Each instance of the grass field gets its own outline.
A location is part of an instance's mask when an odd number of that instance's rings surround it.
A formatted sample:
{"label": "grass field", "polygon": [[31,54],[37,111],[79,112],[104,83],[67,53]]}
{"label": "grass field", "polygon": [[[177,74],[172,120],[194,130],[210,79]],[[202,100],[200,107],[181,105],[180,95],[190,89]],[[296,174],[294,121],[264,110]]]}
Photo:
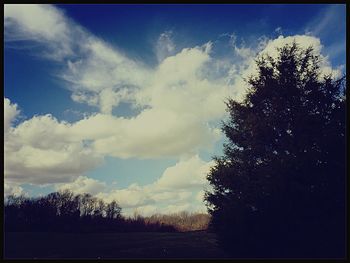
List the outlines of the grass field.
{"label": "grass field", "polygon": [[84,233],[80,234],[70,233],[51,233],[15,232],[5,233],[4,256],[7,259],[13,258],[22,259],[42,259],[46,258],[55,259],[73,259],[77,258],[81,259],[112,258],[201,258],[226,258],[224,252],[217,247],[215,235],[204,231],[195,231],[193,232],[167,233],[150,232],[128,233]]}

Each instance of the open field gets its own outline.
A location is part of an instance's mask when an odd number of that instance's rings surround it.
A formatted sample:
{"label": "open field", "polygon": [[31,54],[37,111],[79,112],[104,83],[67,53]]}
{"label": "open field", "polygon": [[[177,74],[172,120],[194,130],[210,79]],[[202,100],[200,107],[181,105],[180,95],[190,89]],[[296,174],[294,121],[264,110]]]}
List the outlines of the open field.
{"label": "open field", "polygon": [[168,233],[147,232],[123,233],[84,233],[80,234],[72,233],[59,233],[15,232],[5,233],[4,258],[23,258],[36,259],[49,258],[51,259],[88,258],[94,259],[99,258],[191,258],[226,258],[224,252],[217,247],[216,243],[215,234],[202,231],[196,231],[192,232]]}

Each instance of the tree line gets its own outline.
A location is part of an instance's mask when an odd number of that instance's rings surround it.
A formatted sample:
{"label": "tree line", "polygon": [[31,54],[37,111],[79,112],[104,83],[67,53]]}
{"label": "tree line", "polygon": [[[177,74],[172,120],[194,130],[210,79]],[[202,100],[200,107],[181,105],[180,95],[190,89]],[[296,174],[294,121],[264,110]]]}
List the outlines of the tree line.
{"label": "tree line", "polygon": [[150,231],[169,232],[176,232],[176,227],[159,222],[151,221],[146,222],[142,217],[128,218],[122,215],[122,208],[114,201],[107,203],[102,200],[87,193],[81,194],[75,194],[68,190],[56,192],[40,197],[30,197],[10,195],[6,198],[4,208],[4,231],[36,231],[73,232],[133,232],[146,232]]}
{"label": "tree line", "polygon": [[210,215],[206,213],[198,213],[183,211],[175,213],[167,214],[154,214],[143,219],[147,222],[154,223],[158,222],[162,224],[174,226],[177,230],[181,232],[192,231],[196,231],[207,230],[210,220]]}

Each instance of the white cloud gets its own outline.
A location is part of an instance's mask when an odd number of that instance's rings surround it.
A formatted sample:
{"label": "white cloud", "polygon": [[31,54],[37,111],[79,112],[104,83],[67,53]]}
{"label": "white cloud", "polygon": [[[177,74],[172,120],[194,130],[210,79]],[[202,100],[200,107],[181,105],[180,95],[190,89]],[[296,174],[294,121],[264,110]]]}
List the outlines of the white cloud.
{"label": "white cloud", "polygon": [[[78,136],[70,136],[71,125],[64,122],[58,122],[55,118],[50,115],[36,116],[19,124],[15,127],[7,128],[4,144],[4,170],[5,178],[21,183],[30,183],[39,184],[63,182],[71,181],[71,180],[101,164],[102,158],[95,153],[88,147],[85,146],[83,140]],[[4,120],[10,120],[16,108],[10,101],[5,99],[5,107],[13,110],[5,110],[4,115]]]}
{"label": "white cloud", "polygon": [[113,107],[119,106],[118,105],[121,100],[126,101],[128,97],[128,90],[124,88],[117,91],[115,91],[112,89],[105,88],[107,89],[103,89],[100,93],[100,104],[101,112],[107,114],[111,114]]}
{"label": "white cloud", "polygon": [[278,56],[277,48],[285,45],[290,44],[294,41],[302,48],[306,49],[311,46],[314,48],[314,53],[320,56],[321,62],[320,66],[321,76],[326,75],[332,73],[334,77],[339,77],[341,73],[339,69],[333,69],[330,63],[328,56],[322,55],[323,46],[319,38],[311,36],[303,35],[297,35],[293,36],[289,36],[285,37],[280,35],[277,39],[270,40],[265,48],[260,54],[264,54],[268,53],[271,56],[275,58]]}
{"label": "white cloud", "polygon": [[178,213],[184,211],[193,211],[190,203],[181,204],[181,203],[179,204],[175,204],[166,206],[161,213],[166,214]]}
{"label": "white cloud", "polygon": [[242,47],[235,46],[234,48],[236,53],[244,59],[245,59],[245,60],[250,58],[256,55],[255,52],[255,50],[251,49],[252,48],[242,46]]}
{"label": "white cloud", "polygon": [[158,207],[155,205],[146,205],[144,206],[140,206],[136,208],[130,209],[126,209],[122,211],[123,214],[129,216],[133,216],[134,214],[139,215],[146,216],[150,216],[159,213],[159,207]]}
{"label": "white cloud", "polygon": [[314,17],[306,27],[305,31],[319,37],[319,36],[332,34],[332,31],[340,27],[345,27],[346,21],[345,19],[346,9],[345,5],[329,5],[326,7]]}
{"label": "white cloud", "polygon": [[[137,108],[145,108],[139,115],[129,119],[111,117],[105,137],[97,139],[93,144],[96,151],[101,154],[124,158],[133,157],[147,158],[165,156],[175,156],[194,153],[200,149],[210,150],[221,135],[219,130],[209,125],[211,121],[222,117],[225,113],[225,106],[223,101],[229,94],[229,88],[223,83],[209,81],[203,73],[206,63],[210,61],[211,42],[199,47],[187,48],[175,54],[170,32],[165,32],[160,36],[158,44],[168,52],[165,59],[154,69],[145,67],[141,62],[132,60],[121,52],[102,40],[95,37],[65,17],[63,13],[53,6],[32,5],[29,12],[43,17],[48,20],[47,24],[53,26],[52,32],[48,33],[43,26],[37,26],[35,21],[31,22],[28,16],[22,17],[24,10],[20,5],[6,9],[6,17],[17,21],[19,25],[19,32],[24,26],[27,35],[40,35],[47,41],[55,42],[62,37],[64,42],[75,52],[71,57],[67,57],[67,68],[60,76],[70,83],[68,87],[72,92],[71,96],[74,101],[99,107],[101,113],[110,115],[113,109],[121,102],[126,102]],[[95,116],[81,122],[91,123],[90,127],[94,127],[94,121],[98,122],[102,119],[109,119],[102,116]],[[60,25],[57,29],[53,27],[56,23]],[[73,43],[79,47],[74,49]]]}
{"label": "white cloud", "polygon": [[[118,50],[102,40],[95,37],[68,19],[56,7],[50,7],[48,13],[53,12],[52,18],[55,23],[59,21],[62,26],[52,31],[57,35],[63,34],[74,40],[75,34],[61,33],[67,31],[65,25],[70,25],[70,32],[77,32],[79,36],[79,51],[76,51],[75,57],[67,61],[67,69],[61,76],[70,83],[69,88],[72,92],[72,99],[76,101],[99,107],[101,113],[76,123],[72,129],[76,133],[86,133],[85,129],[79,132],[77,127],[88,126],[90,137],[81,139],[91,139],[94,151],[100,154],[124,158],[132,157],[149,158],[194,154],[200,150],[210,150],[221,135],[220,131],[211,124],[225,117],[225,107],[224,100],[230,96],[238,99],[244,94],[246,85],[241,77],[255,72],[254,65],[255,54],[263,48],[260,44],[265,45],[263,52],[277,54],[275,48],[294,39],[303,46],[314,43],[317,53],[321,47],[319,39],[309,36],[280,37],[274,40],[266,41],[259,41],[257,47],[247,46],[242,42],[238,47],[235,35],[230,35],[230,41],[237,55],[241,57],[239,66],[233,61],[225,61],[221,64],[221,59],[214,59],[211,55],[213,43],[209,42],[201,46],[186,48],[175,54],[170,53],[174,50],[170,32],[164,32],[159,39],[160,45],[170,52],[160,63],[156,68],[149,68],[138,61],[134,61]],[[130,103],[132,107],[143,109],[138,115],[128,119],[124,118],[117,118],[110,115],[114,107],[118,106],[120,102]],[[213,64],[226,69],[213,79],[207,75]],[[21,12],[9,9],[7,17],[13,17],[22,22],[26,19],[12,13]],[[43,29],[36,29],[35,24],[26,29],[30,32],[47,32]],[[324,59],[324,72],[332,71],[328,61]],[[45,12],[45,7],[37,6],[32,9]],[[97,123],[102,123],[107,127],[101,128],[95,128]],[[97,132],[103,130],[104,137]]]}
{"label": "white cloud", "polygon": [[147,191],[143,188],[136,184],[131,184],[128,188],[117,190],[113,190],[109,192],[101,193],[98,194],[97,197],[101,198],[109,202],[113,200],[116,200],[121,207],[124,208],[133,208],[150,204],[152,204],[155,202]]}
{"label": "white cloud", "polygon": [[175,49],[175,45],[172,39],[172,36],[173,32],[171,31],[166,31],[161,34],[160,35],[157,41],[156,46],[156,50],[155,50],[158,61],[158,62],[162,62],[165,58],[171,55],[174,55]]}
{"label": "white cloud", "polygon": [[233,69],[232,74],[230,77],[233,83],[235,94],[233,97],[237,100],[241,100],[244,96],[247,85],[243,78],[246,78],[252,75],[256,75],[258,72],[254,59],[258,56],[262,55],[267,54],[276,59],[278,56],[279,52],[277,48],[280,48],[287,44],[292,44],[294,40],[301,48],[307,48],[311,46],[314,48],[314,53],[320,56],[321,61],[320,68],[321,73],[320,77],[321,79],[324,75],[332,73],[334,77],[339,77],[341,73],[341,68],[334,69],[331,65],[328,56],[323,55],[323,46],[319,38],[313,36],[307,35],[303,35],[285,36],[281,35],[275,39],[270,39],[262,38],[258,43],[254,50],[254,51],[249,51],[249,55],[245,57],[245,59],[240,67],[233,65]]}
{"label": "white cloud", "polygon": [[[143,67],[141,62],[136,62],[130,59],[101,39],[95,37],[73,21],[66,17],[64,13],[59,9],[51,5],[30,4],[22,5],[9,4],[11,5],[5,5],[4,11],[5,41],[31,40],[42,44],[40,51],[43,56],[50,59],[59,60],[67,64],[67,70],[59,75],[71,84],[67,86],[72,92],[72,99],[78,102],[84,102],[90,105],[98,106],[103,113],[111,113],[112,106],[117,106],[119,102],[118,95],[122,95],[122,99],[126,99],[124,92],[117,92],[121,89],[136,87],[144,83],[147,70]],[[109,90],[109,94],[113,94],[113,99],[106,101],[106,92],[101,92],[106,89]]]}
{"label": "white cloud", "polygon": [[313,46],[314,48],[315,53],[320,54],[322,47],[320,40],[321,39],[312,36],[302,35],[297,35],[284,37],[282,35],[275,39],[269,40],[265,48],[260,52],[260,56],[262,54],[268,54],[274,58],[278,58],[279,51],[276,49],[284,46],[284,45],[293,43],[294,40],[300,47],[304,48],[308,48],[309,46]]}
{"label": "white cloud", "polygon": [[[141,62],[137,62],[130,59],[114,48],[110,46],[105,42],[86,33],[81,37],[80,50],[77,54],[81,59],[71,60],[67,61],[67,70],[60,76],[70,83],[69,89],[73,92],[73,98],[79,96],[80,102],[84,102],[84,98],[91,105],[91,97],[97,96],[97,100],[95,99],[94,104],[100,107],[101,111],[107,113],[111,113],[111,108],[117,106],[119,102],[118,95],[122,95],[120,99],[127,100],[131,98],[125,94],[126,87],[130,94],[133,90],[145,84],[149,74],[148,69],[143,66]],[[104,90],[109,90],[109,94],[113,93],[114,100],[106,103]],[[122,89],[122,93],[118,92]]]}
{"label": "white cloud", "polygon": [[72,93],[71,97],[73,101],[80,103],[85,103],[91,106],[95,106],[98,107],[99,103],[99,98],[98,94],[94,93],[76,91]]}
{"label": "white cloud", "polygon": [[[214,81],[206,79],[202,72],[211,60],[210,53],[211,43],[203,46],[185,49],[173,56],[166,58],[148,78],[148,85],[138,89],[132,97],[127,89],[122,89],[115,91],[108,89],[102,89],[99,94],[105,108],[104,112],[111,112],[111,105],[121,98],[126,98],[130,101],[135,100],[137,105],[146,106],[137,116],[130,118],[116,117],[109,114],[96,114],[71,124],[59,122],[52,116],[36,116],[20,124],[12,130],[6,139],[5,146],[5,170],[6,176],[37,183],[60,180],[66,181],[76,177],[93,168],[100,163],[100,158],[107,155],[124,158],[134,157],[143,158],[158,158],[166,156],[178,157],[196,154],[200,150],[210,151],[216,141],[220,139],[221,134],[219,130],[211,125],[211,121],[216,121],[223,118],[225,111],[224,98],[230,94],[231,89],[236,91],[236,99],[244,93],[245,84],[241,78],[257,72],[252,57],[246,57],[244,65],[232,73],[233,83],[231,87],[223,84],[222,80]],[[311,36],[299,35],[287,37],[280,36],[276,39],[265,42],[266,46],[259,54],[268,53],[272,56],[277,56],[276,48],[295,41],[304,48],[313,45],[317,54],[321,54],[322,46],[319,39]],[[5,98],[5,129],[9,129],[10,122],[18,113],[16,106],[11,104]],[[332,69],[327,58],[323,56],[322,71],[338,73]],[[47,174],[61,174],[61,179],[47,177]],[[115,61],[124,60],[116,55],[106,58]],[[32,178],[35,174],[41,180]],[[90,141],[87,147],[84,141]],[[102,53],[102,57],[108,56]]]}
{"label": "white cloud", "polygon": [[50,40],[55,40],[60,37],[64,37],[67,33],[68,29],[66,24],[65,19],[59,9],[53,7],[49,5],[18,4],[5,4],[4,7],[4,11],[5,23],[9,23],[14,22],[18,23],[22,30],[26,33],[32,35],[37,35]]}
{"label": "white cloud", "polygon": [[274,30],[278,35],[282,35],[283,29],[282,31],[282,27],[278,27]]}
{"label": "white cloud", "polygon": [[[95,115],[96,121],[101,117],[106,119],[110,119],[108,131],[109,135],[102,138],[96,139],[93,145],[95,150],[100,153],[117,157],[126,158],[135,156],[139,158],[160,158],[170,156],[176,157],[183,154],[196,152],[200,149],[210,149],[212,145],[219,137],[218,131],[209,127],[197,120],[192,116],[181,116],[172,111],[160,111],[150,109],[144,111],[135,118],[127,119]],[[95,119],[85,121],[93,123]],[[114,129],[115,133],[111,133]]]}
{"label": "white cloud", "polygon": [[178,162],[175,166],[169,167],[165,170],[161,178],[155,183],[158,187],[168,189],[174,189],[190,187],[195,186],[203,187],[207,184],[206,177],[210,169],[210,167],[214,165],[214,161],[206,162],[200,159],[198,155],[196,155],[187,160]]}
{"label": "white cloud", "polygon": [[4,183],[4,197],[6,197],[10,195],[20,196],[21,195],[26,195],[23,188],[19,185],[15,183],[5,180]]}
{"label": "white cloud", "polygon": [[56,185],[56,190],[69,190],[73,192],[78,194],[89,193],[93,195],[97,194],[104,190],[106,187],[106,183],[104,182],[99,181],[92,178],[89,178],[85,176],[80,176],[73,181],[69,183],[59,184]]}
{"label": "white cloud", "polygon": [[5,41],[22,40],[33,40],[44,43],[49,46],[50,52],[46,52],[46,56],[55,59],[60,59],[68,55],[72,55],[71,42],[73,35],[70,30],[70,26],[68,20],[60,10],[50,5],[18,4],[5,4],[4,8]]}
{"label": "white cloud", "polygon": [[[106,155],[128,158],[135,155],[140,158],[171,156],[177,156],[198,151],[198,146],[211,147],[210,140],[219,138],[217,131],[209,128],[191,116],[183,116],[182,119],[173,112],[159,111],[146,111],[134,118],[128,119],[102,114],[92,115],[74,123],[60,122],[51,115],[36,116],[19,124],[15,127],[9,128],[12,119],[18,112],[15,105],[11,104],[9,100],[5,99],[5,119],[8,127],[5,142],[5,176],[19,182],[24,182],[40,184],[47,183],[68,182],[101,164],[102,157]],[[167,121],[159,123],[162,118]]]}
{"label": "white cloud", "polygon": [[229,36],[229,42],[233,49],[236,54],[237,55],[243,59],[243,63],[244,62],[248,59],[255,56],[256,54],[256,47],[254,48],[250,47],[252,46],[247,46],[244,41],[242,39],[240,44],[238,44],[237,37],[234,33],[231,34],[226,35]]}
{"label": "white cloud", "polygon": [[6,98],[4,98],[4,132],[5,134],[10,130],[12,122],[13,122],[20,112],[18,109],[18,105],[16,104],[11,104],[10,100]]}
{"label": "white cloud", "polygon": [[[225,112],[224,98],[228,95],[229,89],[226,85],[209,81],[200,74],[209,58],[210,44],[202,46],[183,50],[174,56],[168,57],[159,65],[155,71],[150,71],[141,88],[121,88],[117,90],[106,88],[98,91],[98,96],[92,95],[92,88],[87,92],[73,93],[73,98],[78,102],[86,101],[91,105],[99,103],[103,114],[97,114],[76,123],[72,128],[77,133],[86,133],[86,139],[95,140],[93,144],[94,150],[101,154],[124,158],[133,157],[146,158],[168,156],[177,156],[189,153],[193,154],[200,149],[210,149],[216,141],[220,138],[221,134],[217,128],[209,126],[209,122],[222,117]],[[134,106],[147,107],[138,115],[128,119],[110,115],[112,109],[121,101],[134,102]],[[139,83],[134,82],[128,84],[140,87]],[[101,69],[95,69],[91,70],[97,74]],[[133,71],[138,71],[136,66]]]}
{"label": "white cloud", "polygon": [[200,202],[203,202],[205,194],[205,192],[206,191],[202,190],[198,192],[196,196],[196,200]]}
{"label": "white cloud", "polygon": [[141,214],[158,213],[178,212],[183,210],[192,211],[206,211],[205,204],[197,197],[205,192],[202,190],[207,189],[208,184],[205,179],[211,166],[213,165],[213,161],[205,162],[196,155],[187,159],[181,160],[173,166],[167,168],[159,179],[152,183],[142,186],[136,184],[132,184],[128,187],[124,189],[116,189],[111,191],[98,193],[96,196],[103,199],[107,202],[115,200],[120,204],[125,214],[132,214],[135,209]]}

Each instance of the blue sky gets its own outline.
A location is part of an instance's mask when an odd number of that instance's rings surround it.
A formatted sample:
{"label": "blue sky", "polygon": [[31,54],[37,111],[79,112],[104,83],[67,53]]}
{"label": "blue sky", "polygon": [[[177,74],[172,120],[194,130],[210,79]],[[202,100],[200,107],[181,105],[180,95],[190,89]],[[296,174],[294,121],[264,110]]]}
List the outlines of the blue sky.
{"label": "blue sky", "polygon": [[5,5],[4,64],[5,152],[5,194],[22,193],[34,196],[65,188],[78,192],[88,191],[108,201],[116,199],[128,214],[136,210],[144,214],[185,210],[194,211],[206,211],[202,201],[203,189],[209,189],[205,176],[212,164],[211,157],[220,154],[225,137],[220,133],[220,121],[226,118],[224,103],[226,97],[242,98],[245,85],[241,77],[254,73],[254,58],[260,53],[269,52],[273,55],[277,47],[295,40],[302,46],[313,45],[323,59],[322,71],[339,75],[345,73],[345,5],[235,5]]}

